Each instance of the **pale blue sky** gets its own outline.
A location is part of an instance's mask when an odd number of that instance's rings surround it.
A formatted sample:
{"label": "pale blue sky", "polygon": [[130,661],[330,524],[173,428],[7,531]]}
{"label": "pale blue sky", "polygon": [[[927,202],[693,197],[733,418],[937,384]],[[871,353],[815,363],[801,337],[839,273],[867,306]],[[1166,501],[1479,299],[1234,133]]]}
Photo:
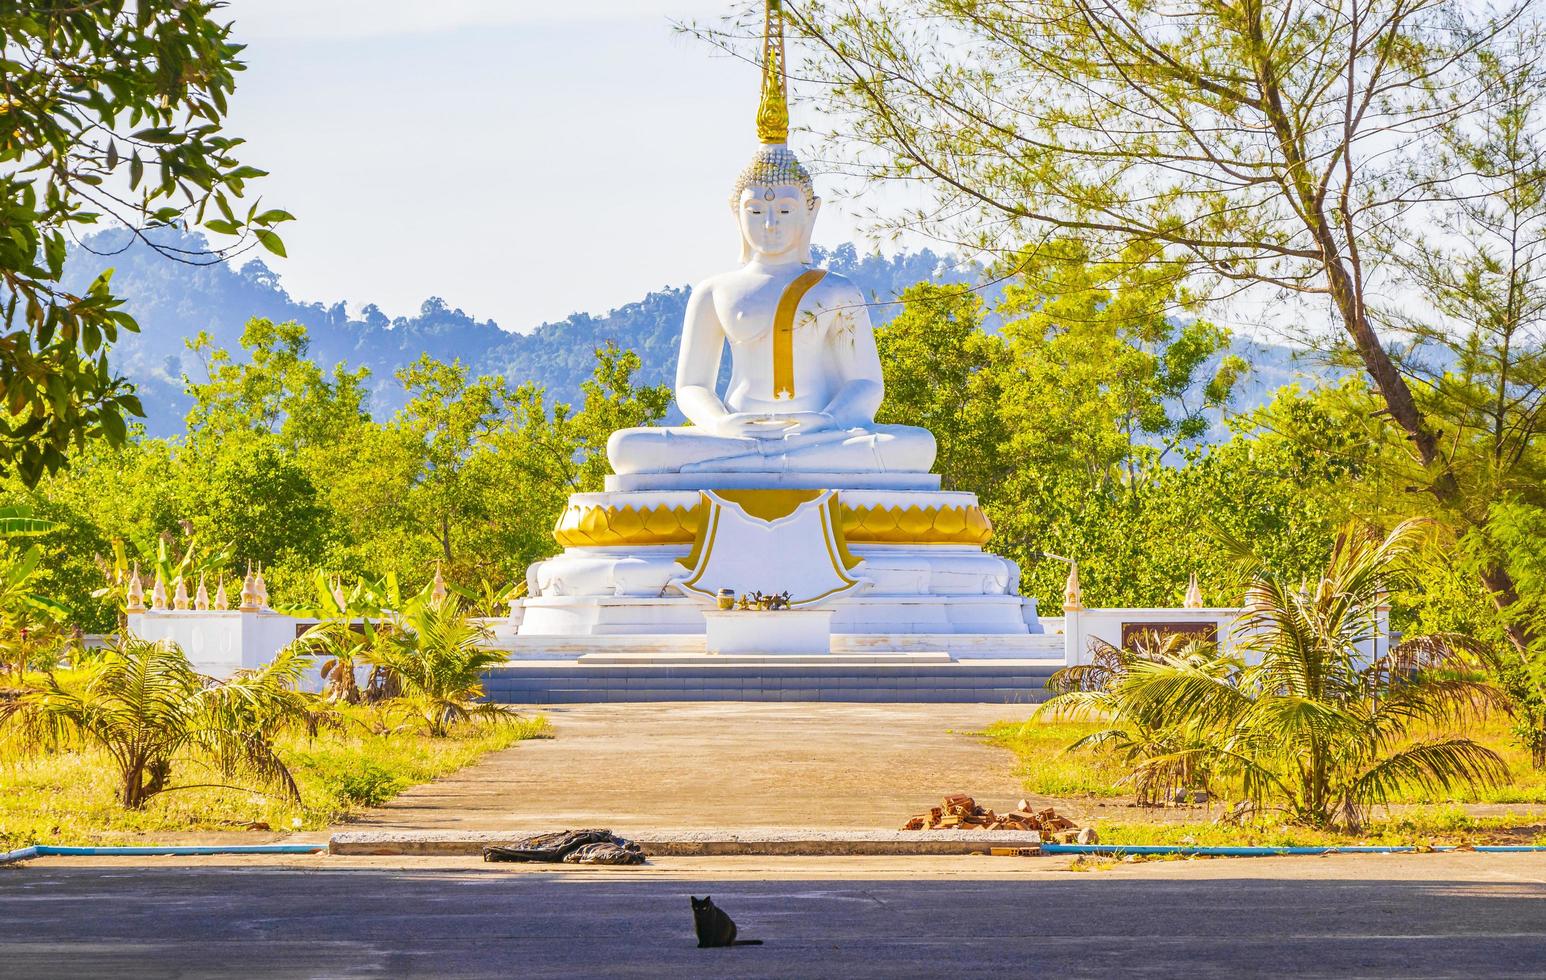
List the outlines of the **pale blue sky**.
{"label": "pale blue sky", "polygon": [[[284,231],[290,259],[270,261],[293,296],[307,300],[377,302],[389,316],[413,312],[428,295],[439,295],[475,316],[521,331],[575,311],[603,311],[659,287],[694,281],[734,263],[738,245],[725,202],[731,181],[757,146],[753,126],[758,79],[754,68],[671,30],[672,18],[716,18],[730,6],[724,0],[234,0],[228,6],[249,63],[232,104],[231,130],[249,140],[244,160],[272,171],[260,184],[266,203],[297,215]],[[817,242],[833,244],[856,238],[858,224],[828,187]]]}

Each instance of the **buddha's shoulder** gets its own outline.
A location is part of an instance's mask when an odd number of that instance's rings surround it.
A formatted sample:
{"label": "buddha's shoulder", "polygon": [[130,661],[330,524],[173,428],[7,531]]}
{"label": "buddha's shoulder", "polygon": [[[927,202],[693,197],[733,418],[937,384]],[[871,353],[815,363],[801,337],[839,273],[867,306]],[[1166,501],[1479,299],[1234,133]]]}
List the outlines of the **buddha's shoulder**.
{"label": "buddha's shoulder", "polygon": [[739,269],[733,269],[708,276],[693,285],[693,292],[712,291],[717,287],[721,287],[729,283],[743,272]]}
{"label": "buddha's shoulder", "polygon": [[[756,280],[748,281],[746,270],[737,268],[710,276],[693,285],[692,292],[708,296],[722,290],[728,290],[738,293],[744,292],[749,284],[754,284]],[[811,293],[815,298],[847,301],[860,296],[860,290],[852,280],[835,272],[827,271],[825,275],[811,287]]]}
{"label": "buddha's shoulder", "polygon": [[812,290],[823,300],[835,300],[847,303],[862,299],[859,287],[850,279],[840,274],[828,270]]}

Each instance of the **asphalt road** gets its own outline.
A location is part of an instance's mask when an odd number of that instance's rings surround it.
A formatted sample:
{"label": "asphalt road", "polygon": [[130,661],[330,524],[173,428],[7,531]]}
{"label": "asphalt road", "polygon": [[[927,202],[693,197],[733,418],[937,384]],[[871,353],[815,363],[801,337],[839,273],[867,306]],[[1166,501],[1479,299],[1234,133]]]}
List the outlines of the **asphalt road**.
{"label": "asphalt road", "polygon": [[[908,977],[1298,976],[1509,977],[1546,975],[1546,862],[1477,855],[1191,862],[1074,874],[1037,863],[992,865],[994,870],[1036,866],[1035,871],[974,878],[962,863],[811,865],[684,865],[675,870],[499,873],[479,865],[343,866],[319,858],[310,866],[69,866],[42,861],[0,871],[0,977],[516,977],[668,976],[681,977]],[[692,937],[688,896],[710,893],[761,946],[699,951]]]}

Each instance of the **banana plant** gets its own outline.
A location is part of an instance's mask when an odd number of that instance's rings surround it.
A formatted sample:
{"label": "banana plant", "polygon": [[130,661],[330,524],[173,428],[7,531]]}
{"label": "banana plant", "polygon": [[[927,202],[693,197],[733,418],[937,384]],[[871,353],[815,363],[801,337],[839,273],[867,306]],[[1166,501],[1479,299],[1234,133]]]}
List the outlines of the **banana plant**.
{"label": "banana plant", "polygon": [[527,583],[524,579],[514,585],[503,583],[495,579],[482,578],[476,591],[466,590],[450,587],[450,590],[462,595],[469,601],[474,615],[484,618],[499,618],[508,614],[510,602],[526,595]]}
{"label": "banana plant", "polygon": [[346,591],[341,578],[319,571],[313,577],[314,593],[312,606],[285,607],[279,611],[296,618],[317,620],[295,642],[307,654],[323,658],[320,668],[328,701],[354,704],[378,698],[386,691],[383,681],[374,669],[364,692],[359,687],[356,668],[365,662],[365,654],[379,641],[383,619],[391,609],[402,604],[395,574],[378,581],[358,576]]}
{"label": "banana plant", "polygon": [[25,505],[0,506],[0,538],[37,537],[59,529],[60,525],[55,522],[35,517],[31,508]]}
{"label": "banana plant", "polygon": [[7,545],[0,544],[0,661],[19,679],[33,661],[46,660],[51,652],[56,660],[68,637],[61,625],[70,612],[67,608],[40,590],[40,580],[44,573],[42,563],[46,553],[40,545],[34,544],[19,552]]}
{"label": "banana plant", "polygon": [[32,544],[20,551],[9,544],[10,539],[36,538],[59,529],[59,523],[36,517],[27,505],[0,506],[0,666],[7,667],[19,677],[33,661],[46,659],[50,652],[57,653],[68,639],[61,625],[70,612],[66,607],[40,590],[40,581],[47,570],[42,566],[47,553],[41,545]]}

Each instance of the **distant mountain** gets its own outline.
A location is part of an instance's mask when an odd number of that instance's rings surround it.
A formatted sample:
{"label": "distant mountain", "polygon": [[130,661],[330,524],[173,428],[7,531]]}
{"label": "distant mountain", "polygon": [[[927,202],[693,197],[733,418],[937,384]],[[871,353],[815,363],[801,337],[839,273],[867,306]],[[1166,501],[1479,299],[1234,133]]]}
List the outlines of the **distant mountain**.
{"label": "distant mountain", "polygon": [[[416,316],[390,319],[371,303],[353,318],[342,301],[328,304],[293,299],[261,259],[236,269],[225,263],[197,266],[169,261],[140,242],[123,249],[127,235],[121,231],[104,231],[85,240],[89,248],[74,248],[67,264],[67,286],[81,290],[105,268],[114,268],[113,285],[141,326],[141,333],[124,335],[114,349],[115,366],[138,385],[153,435],[179,431],[189,403],[180,379],[185,372],[197,378],[201,367],[184,348],[184,341],[204,329],[223,347],[236,350],[244,324],[252,317],[299,321],[309,328],[312,357],[327,365],[341,360],[371,369],[375,412],[390,413],[403,402],[392,373],[426,353],[444,361],[459,359],[481,373],[502,374],[514,383],[535,379],[560,399],[578,399],[581,382],[592,375],[594,348],[610,340],[639,352],[643,362],[642,383],[668,383],[673,375],[679,334],[689,287],[668,288],[603,314],[581,313],[519,333],[490,320],[479,321],[435,295],[425,300]],[[853,279],[876,304],[875,319],[882,323],[896,314],[891,301],[907,286],[924,279],[968,282],[976,272],[926,250],[890,258],[861,254],[849,244],[818,256],[828,267]],[[197,252],[206,247],[201,235],[169,237],[167,244]]]}
{"label": "distant mountain", "polygon": [[[197,266],[169,261],[138,241],[123,249],[127,236],[122,230],[98,232],[72,251],[67,266],[67,287],[81,290],[106,267],[114,269],[113,284],[143,329],[121,337],[113,352],[116,368],[136,382],[147,411],[147,427],[154,436],[179,432],[189,403],[181,381],[184,372],[198,378],[202,368],[186,351],[184,341],[204,329],[221,346],[235,350],[247,319],[297,320],[308,327],[312,357],[327,365],[340,361],[370,368],[374,412],[387,415],[402,404],[402,395],[392,373],[426,353],[446,362],[457,358],[481,374],[501,374],[514,383],[537,380],[557,399],[577,400],[581,382],[592,375],[594,348],[610,340],[641,354],[641,383],[668,383],[673,378],[679,333],[690,287],[666,288],[603,314],[580,313],[518,333],[489,320],[479,321],[435,295],[425,300],[416,316],[388,318],[373,303],[351,318],[344,303],[304,302],[290,297],[273,271],[257,259],[237,270],[225,263]],[[848,243],[830,251],[817,249],[819,262],[855,281],[874,304],[872,319],[883,324],[899,311],[893,301],[907,287],[919,281],[969,282],[979,271],[927,250],[894,256],[862,255]],[[1286,347],[1241,342],[1254,373],[1243,383],[1237,406],[1257,405],[1291,377],[1293,352]],[[169,237],[169,245],[202,252],[201,235]]]}

